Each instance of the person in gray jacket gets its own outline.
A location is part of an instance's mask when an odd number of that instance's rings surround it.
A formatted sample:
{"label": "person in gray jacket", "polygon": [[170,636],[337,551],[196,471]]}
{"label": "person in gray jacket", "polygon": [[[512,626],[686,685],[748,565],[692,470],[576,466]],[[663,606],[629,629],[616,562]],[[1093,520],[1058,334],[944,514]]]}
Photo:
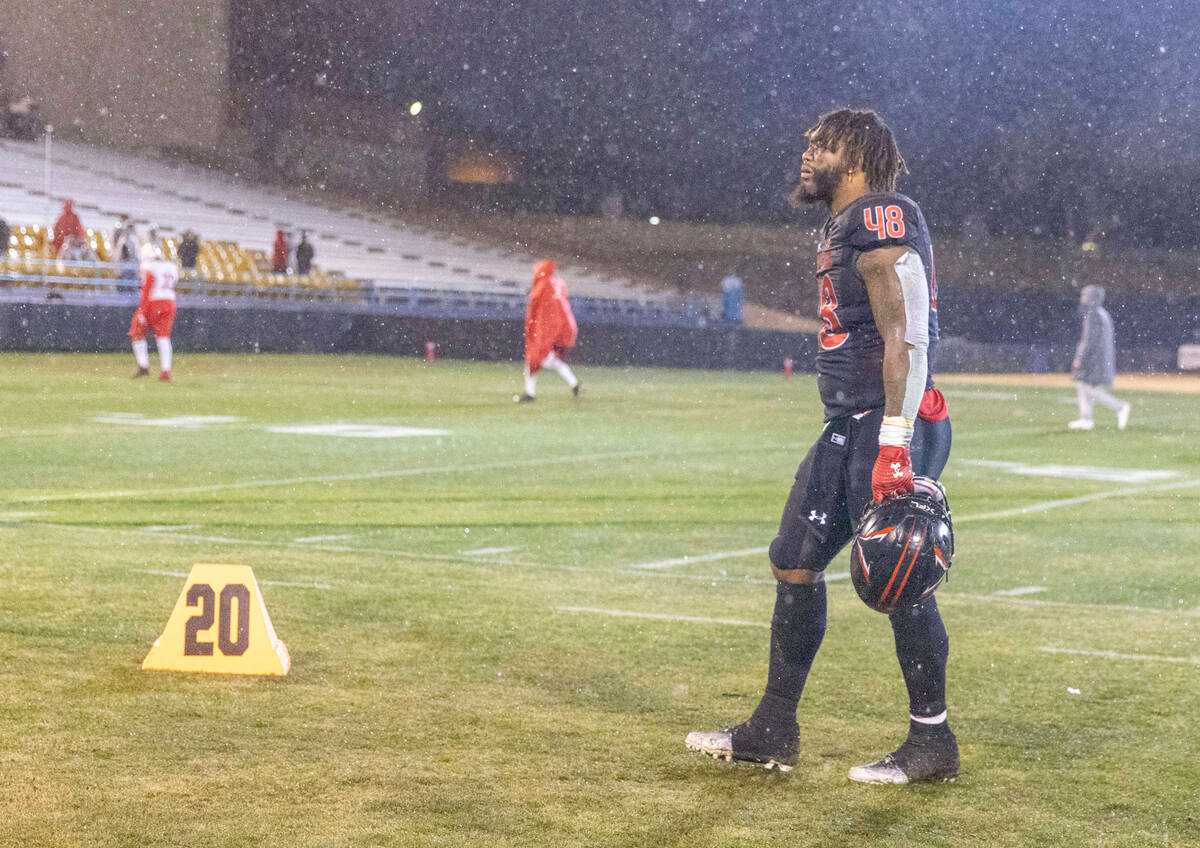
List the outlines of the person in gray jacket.
{"label": "person in gray jacket", "polygon": [[1069,423],[1068,428],[1075,430],[1091,430],[1094,426],[1092,411],[1096,400],[1116,412],[1118,429],[1126,429],[1131,409],[1130,404],[1120,401],[1106,390],[1112,386],[1115,374],[1115,346],[1113,322],[1109,312],[1102,307],[1105,294],[1103,287],[1096,285],[1087,285],[1081,290],[1080,309],[1082,316],[1082,331],[1072,364],[1071,377],[1076,382],[1079,410],[1079,418]]}

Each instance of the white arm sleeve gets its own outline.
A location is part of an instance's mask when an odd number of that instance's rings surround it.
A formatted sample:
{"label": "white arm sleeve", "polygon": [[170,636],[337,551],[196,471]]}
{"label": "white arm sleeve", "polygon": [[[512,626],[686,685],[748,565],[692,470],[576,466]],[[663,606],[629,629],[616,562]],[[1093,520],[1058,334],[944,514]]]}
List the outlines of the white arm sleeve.
{"label": "white arm sleeve", "polygon": [[926,385],[928,365],[927,356],[928,344],[929,289],[920,255],[910,250],[895,262],[894,267],[901,285],[906,315],[906,326],[905,341],[913,346],[909,353],[909,368],[901,414],[910,421],[916,418]]}

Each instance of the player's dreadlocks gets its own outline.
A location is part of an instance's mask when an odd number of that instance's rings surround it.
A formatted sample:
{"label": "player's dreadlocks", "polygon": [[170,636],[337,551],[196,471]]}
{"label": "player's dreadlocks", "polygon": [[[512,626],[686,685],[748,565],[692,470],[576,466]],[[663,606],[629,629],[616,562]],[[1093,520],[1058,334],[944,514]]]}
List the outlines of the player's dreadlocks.
{"label": "player's dreadlocks", "polygon": [[873,110],[840,109],[821,115],[816,124],[804,133],[811,143],[829,150],[845,150],[847,160],[856,167],[862,167],[871,191],[894,191],[898,177],[909,172],[890,130]]}

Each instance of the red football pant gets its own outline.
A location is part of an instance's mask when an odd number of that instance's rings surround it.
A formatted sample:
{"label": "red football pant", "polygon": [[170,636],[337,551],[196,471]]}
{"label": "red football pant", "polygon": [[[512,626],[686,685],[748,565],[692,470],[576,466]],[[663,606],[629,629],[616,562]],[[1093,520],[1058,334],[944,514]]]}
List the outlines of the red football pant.
{"label": "red football pant", "polygon": [[148,302],[144,307],[140,307],[134,314],[130,324],[129,337],[134,340],[140,340],[145,338],[146,330],[151,329],[157,338],[170,338],[176,311],[176,303],[172,300],[158,300]]}

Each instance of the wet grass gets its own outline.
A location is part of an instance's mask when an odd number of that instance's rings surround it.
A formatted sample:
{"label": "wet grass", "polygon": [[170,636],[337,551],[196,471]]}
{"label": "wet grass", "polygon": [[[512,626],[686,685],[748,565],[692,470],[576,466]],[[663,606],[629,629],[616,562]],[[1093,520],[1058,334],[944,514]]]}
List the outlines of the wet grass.
{"label": "wet grass", "polygon": [[[952,641],[949,700],[964,767],[955,783],[898,789],[851,785],[846,770],[891,749],[904,733],[906,702],[885,619],[862,606],[845,579],[831,583],[830,627],[799,713],[804,740],[799,767],[788,777],[712,762],[684,750],[683,734],[742,720],[762,689],[773,590],[763,555],[749,554],[642,569],[638,564],[764,547],[771,538],[796,464],[821,425],[811,378],[648,370],[584,369],[585,397],[577,404],[550,374],[535,405],[512,405],[520,374],[511,366],[367,358],[180,356],[174,385],[130,381],[125,357],[9,355],[0,360],[0,481],[0,845],[682,845],[1180,845],[1200,843],[1194,717],[1200,710],[1200,484],[1200,396],[1136,393],[1128,432],[1102,418],[1093,433],[1067,433],[1069,391],[1015,386],[1016,402],[985,385],[948,385],[956,450],[946,474],[960,547],[950,582],[939,594]],[[204,560],[252,564],[294,670],[283,680],[142,672],[140,662],[166,622],[190,565]],[[268,426],[332,423],[443,428],[446,436],[353,438],[275,433]],[[1102,481],[1040,474],[1046,464],[1170,472],[1150,482]],[[114,413],[160,419],[188,415],[237,419],[191,426],[95,422]]]}

